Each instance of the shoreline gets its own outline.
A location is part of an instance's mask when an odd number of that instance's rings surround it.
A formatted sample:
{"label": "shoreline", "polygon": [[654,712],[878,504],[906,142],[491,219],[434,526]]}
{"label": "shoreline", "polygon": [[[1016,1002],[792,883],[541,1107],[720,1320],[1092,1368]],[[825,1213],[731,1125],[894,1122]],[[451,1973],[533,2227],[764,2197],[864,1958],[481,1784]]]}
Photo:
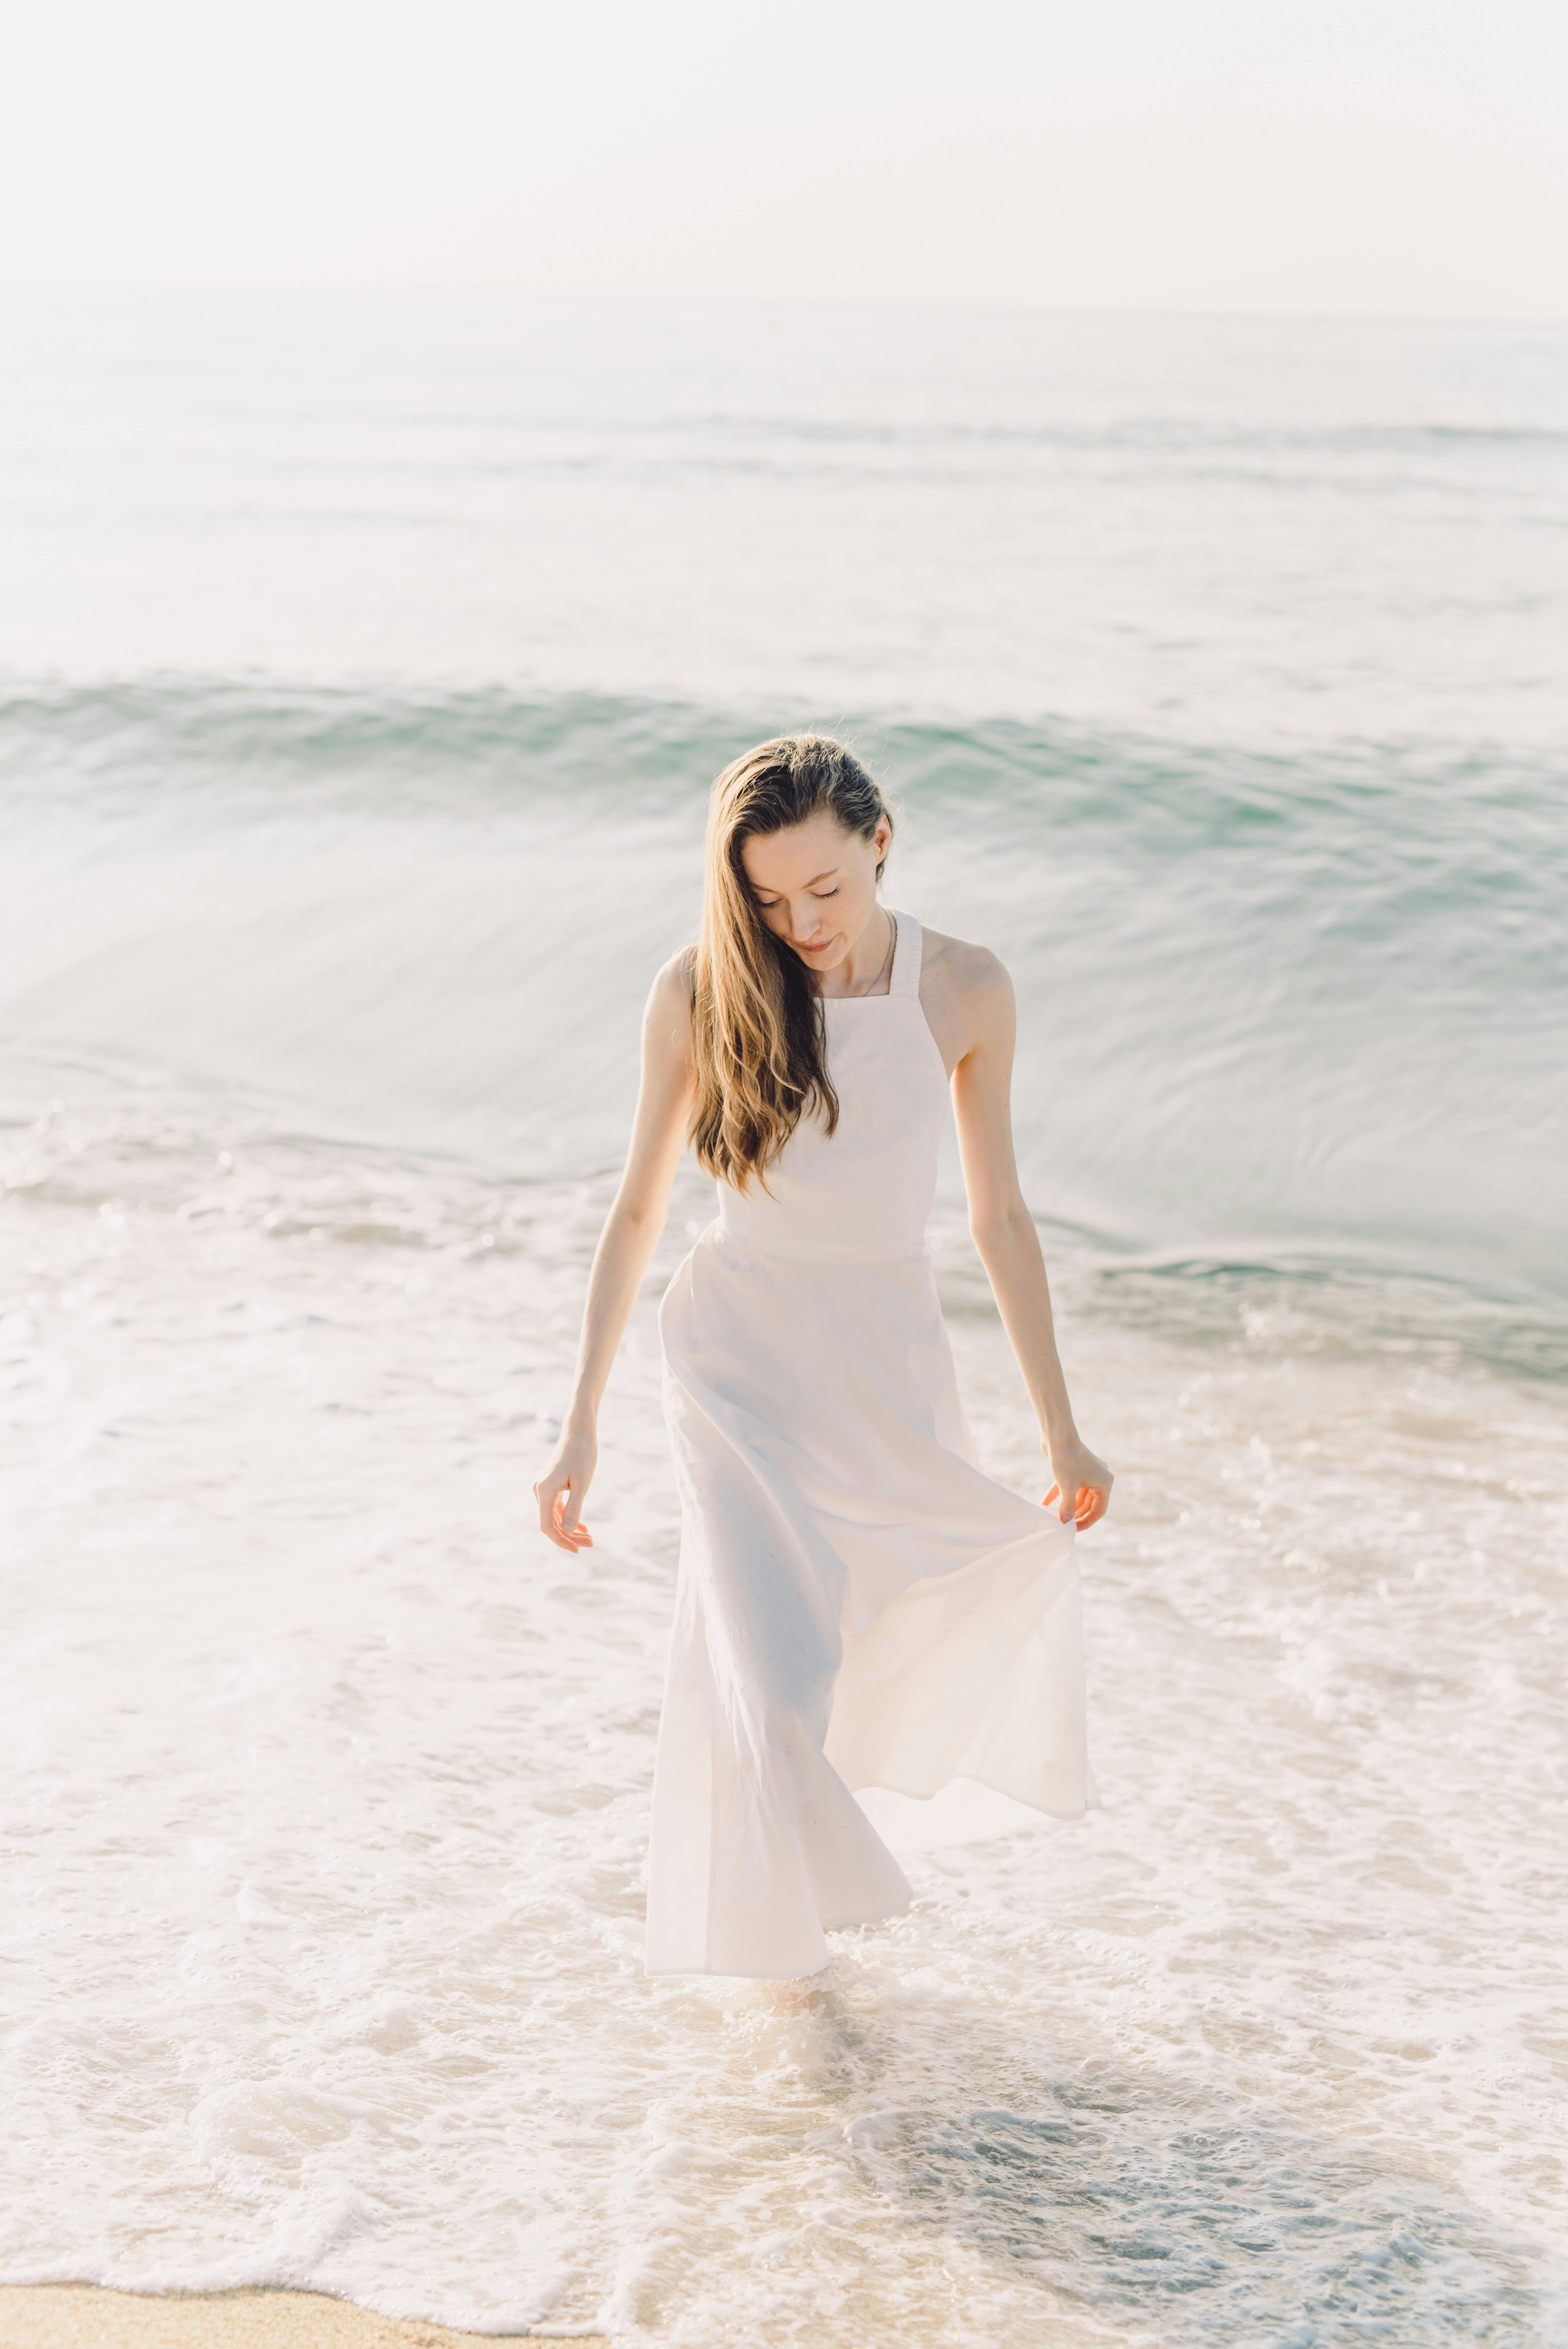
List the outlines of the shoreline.
{"label": "shoreline", "polygon": [[461,2332],[428,2321],[390,2318],[327,2294],[277,2287],[246,2287],[218,2292],[137,2293],[80,2282],[0,2287],[0,2349],[449,2349],[480,2341],[536,2342],[573,2337],[587,2349],[609,2349],[603,2336],[525,2333],[487,2334]]}

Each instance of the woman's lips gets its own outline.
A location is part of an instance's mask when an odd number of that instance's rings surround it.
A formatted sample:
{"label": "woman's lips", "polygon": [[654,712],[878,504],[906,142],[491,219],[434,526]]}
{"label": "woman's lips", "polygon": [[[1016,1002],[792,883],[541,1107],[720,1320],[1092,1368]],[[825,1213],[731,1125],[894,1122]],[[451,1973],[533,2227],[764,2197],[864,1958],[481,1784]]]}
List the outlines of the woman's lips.
{"label": "woman's lips", "polygon": [[814,944],[802,946],[801,950],[810,953],[819,953],[826,950],[833,942],[830,937]]}

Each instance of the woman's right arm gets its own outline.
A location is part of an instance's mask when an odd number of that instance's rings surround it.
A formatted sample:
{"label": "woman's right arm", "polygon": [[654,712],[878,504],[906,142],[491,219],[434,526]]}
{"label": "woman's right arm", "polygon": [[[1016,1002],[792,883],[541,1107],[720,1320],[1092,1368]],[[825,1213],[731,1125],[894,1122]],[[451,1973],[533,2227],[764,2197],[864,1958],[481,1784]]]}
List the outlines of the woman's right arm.
{"label": "woman's right arm", "polygon": [[649,994],[643,1019],[641,1083],[626,1164],[593,1260],[572,1396],[555,1452],[534,1488],[541,1528],[555,1545],[574,1553],[593,1541],[582,1519],[583,1503],[596,1464],[596,1416],[613,1362],[666,1217],[673,1179],[685,1145],[695,1083],[691,1047],[692,950],[688,947],[659,970]]}

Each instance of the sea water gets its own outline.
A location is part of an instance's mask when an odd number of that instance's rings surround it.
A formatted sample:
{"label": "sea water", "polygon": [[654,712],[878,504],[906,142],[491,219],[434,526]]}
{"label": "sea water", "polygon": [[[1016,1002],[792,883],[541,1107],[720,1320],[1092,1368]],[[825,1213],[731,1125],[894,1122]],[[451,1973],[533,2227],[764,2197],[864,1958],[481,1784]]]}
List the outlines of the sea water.
{"label": "sea water", "polygon": [[[0,864],[5,2028],[0,2275],[160,2288],[289,2282],[456,2324],[703,2344],[1547,2343],[1565,2338],[1568,1259],[1563,1247],[1568,1009],[1568,333],[278,295],[14,303],[0,323]],[[836,1942],[828,1974],[796,1987],[641,1974],[646,1805],[679,1528],[659,1409],[656,1297],[715,1200],[688,1161],[604,1405],[589,1552],[570,1559],[530,1526],[567,1392],[588,1265],[624,1152],[647,984],[696,922],[705,788],[735,750],[799,722],[847,735],[895,797],[889,901],[1002,953],[1019,996],[1015,1123],[1082,1430],[1118,1471],[1112,1513],[1083,1543],[1092,1755],[1105,1806],[1084,1821],[912,1859],[912,1910]],[[933,1245],[971,1422],[993,1473],[1037,1497],[1049,1473],[964,1217],[950,1136]]]}

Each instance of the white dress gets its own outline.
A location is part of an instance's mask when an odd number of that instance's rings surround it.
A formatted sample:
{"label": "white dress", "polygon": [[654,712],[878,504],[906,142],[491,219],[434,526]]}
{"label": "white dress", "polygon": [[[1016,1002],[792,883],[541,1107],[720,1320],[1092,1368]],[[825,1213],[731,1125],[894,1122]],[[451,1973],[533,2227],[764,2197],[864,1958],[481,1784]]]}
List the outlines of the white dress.
{"label": "white dress", "polygon": [[899,911],[889,993],[824,1000],[829,1061],[841,1111],[836,1134],[803,1119],[767,1175],[771,1195],[718,1185],[719,1210],[675,1271],[660,1304],[665,1400],[683,1512],[676,1613],[655,1758],[647,1902],[646,1971],[790,1979],[828,1961],[825,1930],[888,1918],[908,1905],[912,1889],[891,1848],[965,1841],[1048,1815],[1076,1816],[1096,1799],[1086,1755],[1080,1606],[1073,1526],[984,1473],[963,1412],[925,1240],[950,1088],[919,998],[922,932],[913,916]]}

